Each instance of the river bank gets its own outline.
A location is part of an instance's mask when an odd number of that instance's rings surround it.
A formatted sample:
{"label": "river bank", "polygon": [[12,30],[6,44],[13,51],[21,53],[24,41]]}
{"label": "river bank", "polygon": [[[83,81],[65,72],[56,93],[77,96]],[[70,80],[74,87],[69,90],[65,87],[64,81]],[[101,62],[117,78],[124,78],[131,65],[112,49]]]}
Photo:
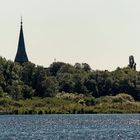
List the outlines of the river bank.
{"label": "river bank", "polygon": [[9,98],[0,98],[0,114],[87,114],[106,113],[139,113],[140,111],[140,102],[136,102],[132,97],[132,96],[125,94],[119,94],[115,96],[107,96],[98,98],[90,97],[78,97],[74,98],[68,97],[56,97],[50,98],[52,97],[46,98],[34,98],[26,100],[22,100],[16,101]]}

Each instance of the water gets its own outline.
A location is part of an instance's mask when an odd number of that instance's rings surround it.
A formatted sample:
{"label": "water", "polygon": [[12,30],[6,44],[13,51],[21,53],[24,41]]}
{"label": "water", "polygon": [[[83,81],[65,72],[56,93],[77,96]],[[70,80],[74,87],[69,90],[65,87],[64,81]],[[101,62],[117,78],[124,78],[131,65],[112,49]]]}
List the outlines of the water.
{"label": "water", "polygon": [[0,140],[140,140],[140,115],[138,114],[123,114],[117,115],[119,114],[114,114],[112,115],[22,115],[24,116],[16,115],[11,115],[0,116]]}

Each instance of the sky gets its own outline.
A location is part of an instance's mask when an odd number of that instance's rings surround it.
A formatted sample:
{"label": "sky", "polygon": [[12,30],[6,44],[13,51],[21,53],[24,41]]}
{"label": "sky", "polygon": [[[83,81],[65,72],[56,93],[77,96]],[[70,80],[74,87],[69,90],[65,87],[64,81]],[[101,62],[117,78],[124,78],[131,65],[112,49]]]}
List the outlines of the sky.
{"label": "sky", "polygon": [[134,55],[137,65],[137,69],[140,70],[140,4],[140,0],[10,0],[0,0],[0,56],[4,57],[9,60],[14,60],[16,54],[18,42],[20,27],[20,17],[23,16],[23,26],[26,48],[27,53],[30,61],[38,65],[48,67],[54,60],[69,63],[73,65],[77,62],[82,63],[88,63],[93,69],[108,70],[114,70],[118,67],[124,67],[128,65],[128,58],[130,55]]}

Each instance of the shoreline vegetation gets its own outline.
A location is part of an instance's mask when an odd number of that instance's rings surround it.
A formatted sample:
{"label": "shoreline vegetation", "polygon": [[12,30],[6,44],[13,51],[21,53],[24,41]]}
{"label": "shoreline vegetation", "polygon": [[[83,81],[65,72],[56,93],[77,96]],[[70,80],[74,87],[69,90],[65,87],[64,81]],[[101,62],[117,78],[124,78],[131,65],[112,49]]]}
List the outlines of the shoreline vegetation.
{"label": "shoreline vegetation", "polygon": [[90,66],[86,63],[76,63],[74,66],[66,63],[60,62],[55,62],[51,64],[47,69],[42,66],[37,66],[30,62],[22,64],[17,63],[7,60],[4,58],[0,57],[0,114],[85,114],[108,113],[140,113],[140,72],[130,67],[118,68],[112,72],[108,71],[92,70]]}
{"label": "shoreline vegetation", "polygon": [[132,96],[123,93],[115,96],[107,96],[98,98],[90,97],[83,97],[78,96],[73,98],[74,95],[69,93],[65,93],[62,97],[57,97],[39,98],[34,98],[32,99],[15,101],[11,99],[5,98],[1,98],[0,101],[0,113],[1,115],[12,114],[93,114],[106,113],[104,114],[113,113],[140,113],[140,102],[136,102],[133,98]]}

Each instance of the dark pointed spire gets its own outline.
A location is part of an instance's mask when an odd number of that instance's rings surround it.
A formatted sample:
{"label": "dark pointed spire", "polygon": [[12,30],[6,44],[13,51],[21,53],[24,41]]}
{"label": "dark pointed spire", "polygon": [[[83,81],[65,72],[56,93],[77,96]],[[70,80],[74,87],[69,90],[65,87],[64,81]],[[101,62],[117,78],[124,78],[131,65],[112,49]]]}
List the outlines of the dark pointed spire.
{"label": "dark pointed spire", "polygon": [[23,23],[22,20],[22,15],[21,17],[21,28]]}
{"label": "dark pointed spire", "polygon": [[15,58],[15,62],[24,63],[24,62],[28,62],[28,58],[26,52],[24,40],[23,29],[22,24],[23,26],[22,16],[21,18],[21,25],[19,39],[17,53]]}

